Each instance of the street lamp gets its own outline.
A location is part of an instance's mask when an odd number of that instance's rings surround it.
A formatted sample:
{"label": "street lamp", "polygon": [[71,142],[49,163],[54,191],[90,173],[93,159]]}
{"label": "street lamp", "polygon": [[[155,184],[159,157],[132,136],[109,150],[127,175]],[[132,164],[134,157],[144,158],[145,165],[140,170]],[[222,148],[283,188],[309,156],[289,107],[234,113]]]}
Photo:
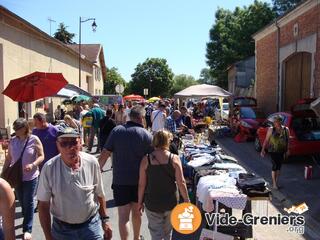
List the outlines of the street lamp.
{"label": "street lamp", "polygon": [[90,18],[84,19],[82,20],[81,16],[79,19],[79,86],[81,89],[81,24],[88,21],[93,21],[92,26],[92,31],[95,32],[97,27],[97,25],[95,21],[95,18]]}
{"label": "street lamp", "polygon": [[149,83],[149,98],[153,97],[152,96],[151,93],[151,87],[152,79],[150,74]]}

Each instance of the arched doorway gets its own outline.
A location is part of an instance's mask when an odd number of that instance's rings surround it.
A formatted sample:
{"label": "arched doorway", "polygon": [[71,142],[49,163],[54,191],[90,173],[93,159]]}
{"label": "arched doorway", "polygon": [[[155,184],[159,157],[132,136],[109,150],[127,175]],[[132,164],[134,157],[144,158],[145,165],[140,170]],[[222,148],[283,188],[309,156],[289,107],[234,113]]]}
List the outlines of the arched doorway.
{"label": "arched doorway", "polygon": [[311,59],[312,54],[307,52],[301,52],[294,54],[287,58],[284,63],[285,68],[284,85],[284,111],[290,110],[291,106],[296,103],[299,99],[306,98],[310,98],[311,74],[311,63],[312,57]]}

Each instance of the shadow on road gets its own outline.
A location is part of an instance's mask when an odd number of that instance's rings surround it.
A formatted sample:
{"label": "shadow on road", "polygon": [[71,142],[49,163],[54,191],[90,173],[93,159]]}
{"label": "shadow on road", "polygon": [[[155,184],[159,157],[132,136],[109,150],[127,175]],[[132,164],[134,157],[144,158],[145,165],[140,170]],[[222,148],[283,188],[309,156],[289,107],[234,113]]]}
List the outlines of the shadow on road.
{"label": "shadow on road", "polygon": [[[314,238],[316,239],[320,239],[319,231],[320,221],[320,208],[319,203],[320,193],[318,190],[320,183],[320,167],[318,158],[314,158],[302,156],[290,157],[287,161],[283,163],[279,180],[279,184],[282,189],[272,191],[273,198],[272,203],[282,214],[286,214],[283,209],[287,207],[305,202],[308,206],[309,210],[303,214],[306,220],[306,225],[310,226],[311,232],[316,233],[318,238]],[[229,154],[235,157],[243,167],[245,167],[248,171],[253,172],[262,177],[269,183],[271,182],[271,160],[269,156],[262,158],[258,152],[254,148],[254,143],[250,142],[238,143],[234,142],[232,138],[218,138],[217,141],[222,148]],[[313,174],[312,179],[308,180],[304,179],[304,170],[306,165],[310,165],[313,166]],[[314,239],[311,237],[304,234],[307,239]]]}

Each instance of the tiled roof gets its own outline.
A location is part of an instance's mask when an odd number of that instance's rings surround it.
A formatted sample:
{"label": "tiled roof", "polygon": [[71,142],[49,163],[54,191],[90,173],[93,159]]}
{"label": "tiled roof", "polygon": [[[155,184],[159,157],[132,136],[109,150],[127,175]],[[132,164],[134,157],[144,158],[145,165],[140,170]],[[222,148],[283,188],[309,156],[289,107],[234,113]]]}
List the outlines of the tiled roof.
{"label": "tiled roof", "polygon": [[[86,59],[87,59],[92,62],[100,61],[99,60],[99,54],[101,47],[101,45],[99,44],[81,44],[81,55],[85,55]],[[74,51],[78,52],[79,48],[79,44],[68,44],[67,46],[74,50]]]}

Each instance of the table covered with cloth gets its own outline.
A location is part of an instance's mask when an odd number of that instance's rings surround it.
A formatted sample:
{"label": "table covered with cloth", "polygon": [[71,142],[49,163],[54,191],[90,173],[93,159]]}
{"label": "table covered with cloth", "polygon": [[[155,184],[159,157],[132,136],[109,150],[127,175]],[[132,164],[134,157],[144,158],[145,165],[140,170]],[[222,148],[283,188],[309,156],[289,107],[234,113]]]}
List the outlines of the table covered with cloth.
{"label": "table covered with cloth", "polygon": [[247,195],[241,193],[236,186],[236,180],[234,177],[230,177],[228,173],[224,173],[219,175],[212,175],[201,177],[198,183],[196,195],[197,195],[198,201],[202,203],[202,209],[207,212],[211,212],[214,211],[214,204],[213,199],[221,203],[230,208],[239,209],[244,210],[247,202]]}

